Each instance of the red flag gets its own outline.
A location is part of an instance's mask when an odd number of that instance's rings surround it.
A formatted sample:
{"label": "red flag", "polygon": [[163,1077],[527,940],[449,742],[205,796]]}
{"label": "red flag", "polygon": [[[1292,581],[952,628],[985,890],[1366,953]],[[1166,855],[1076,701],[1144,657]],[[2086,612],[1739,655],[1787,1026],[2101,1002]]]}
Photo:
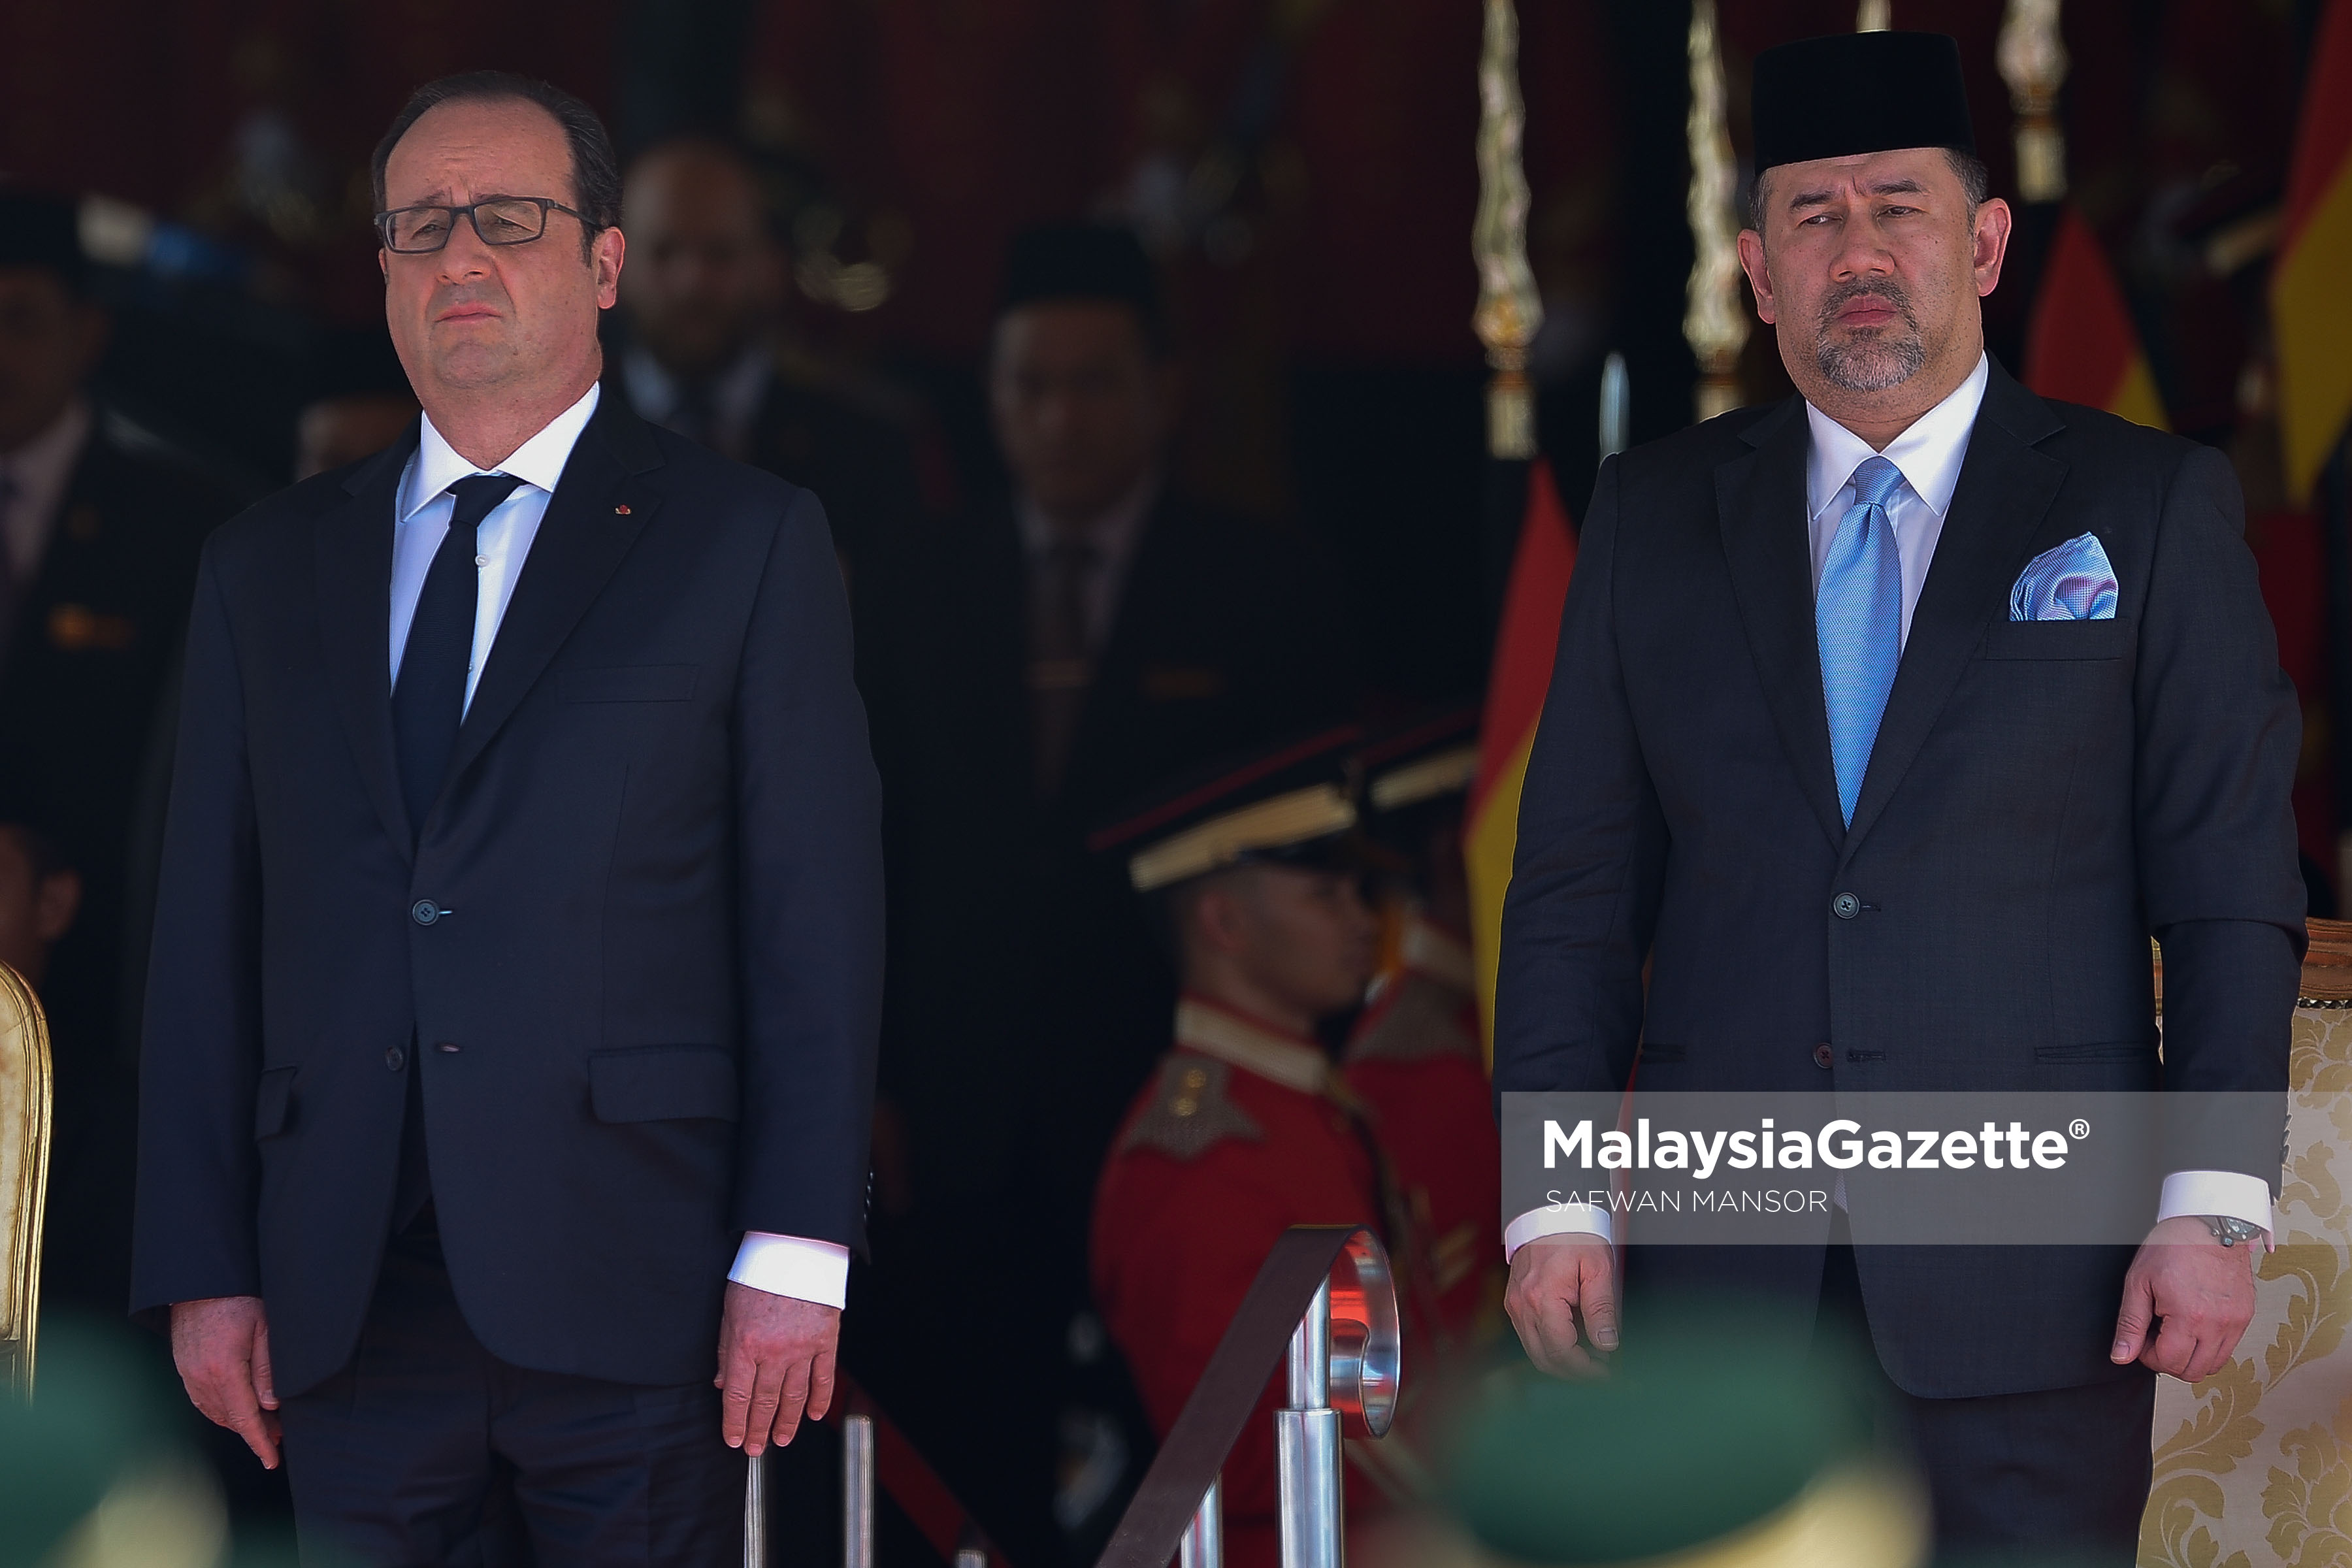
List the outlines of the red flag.
{"label": "red flag", "polygon": [[2025,384],[2041,395],[2099,408],[2159,429],[2169,426],[2124,294],[2095,236],[2071,204],[2064,208],[2035,298],[2025,353]]}

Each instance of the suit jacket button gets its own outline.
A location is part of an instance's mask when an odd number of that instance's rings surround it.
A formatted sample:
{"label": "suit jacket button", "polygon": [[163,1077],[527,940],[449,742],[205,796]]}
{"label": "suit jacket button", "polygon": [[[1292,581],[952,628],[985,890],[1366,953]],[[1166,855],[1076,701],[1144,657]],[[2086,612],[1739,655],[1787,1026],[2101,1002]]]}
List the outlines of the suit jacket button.
{"label": "suit jacket button", "polygon": [[[1832,903],[1832,911],[1839,919],[1853,920],[1861,910],[1861,901],[1855,894],[1847,891],[1837,894]],[[419,905],[420,911],[426,906]],[[420,920],[425,918],[420,912]]]}
{"label": "suit jacket button", "polygon": [[395,1072],[401,1070],[405,1063],[405,1054],[403,1048],[396,1046],[387,1049],[384,1058],[387,1068]]}
{"label": "suit jacket button", "polygon": [[1823,1069],[1830,1069],[1833,1064],[1833,1053],[1831,1046],[1826,1042],[1817,1044],[1813,1049],[1812,1059],[1817,1067]]}
{"label": "suit jacket button", "polygon": [[435,923],[438,917],[437,906],[432,900],[420,900],[413,905],[411,914],[417,924],[427,926]]}

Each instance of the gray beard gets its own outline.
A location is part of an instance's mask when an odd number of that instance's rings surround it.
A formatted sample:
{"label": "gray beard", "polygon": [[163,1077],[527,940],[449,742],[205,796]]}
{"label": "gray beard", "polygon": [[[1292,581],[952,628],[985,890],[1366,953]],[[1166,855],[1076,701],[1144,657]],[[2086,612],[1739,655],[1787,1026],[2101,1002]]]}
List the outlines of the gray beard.
{"label": "gray beard", "polygon": [[[1824,302],[1817,325],[1815,351],[1816,366],[1826,380],[1845,391],[1874,393],[1902,384],[1923,369],[1927,353],[1906,294],[1890,282],[1873,286],[1854,285],[1839,290]],[[1868,294],[1885,299],[1902,317],[1905,330],[1884,336],[1839,342],[1829,336],[1835,312],[1851,299]]]}

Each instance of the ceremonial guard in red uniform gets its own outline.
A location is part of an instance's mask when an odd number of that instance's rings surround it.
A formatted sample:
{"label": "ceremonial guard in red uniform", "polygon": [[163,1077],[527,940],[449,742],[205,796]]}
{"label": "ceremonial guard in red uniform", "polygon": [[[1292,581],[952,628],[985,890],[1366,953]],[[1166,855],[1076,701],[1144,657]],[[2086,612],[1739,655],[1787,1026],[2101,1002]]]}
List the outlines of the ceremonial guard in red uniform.
{"label": "ceremonial guard in red uniform", "polygon": [[[1349,837],[1359,818],[1347,764],[1362,736],[1350,728],[1314,738],[1175,789],[1096,837],[1097,847],[1126,856],[1135,889],[1159,904],[1183,982],[1172,1046],[1116,1138],[1097,1190],[1092,1225],[1091,1275],[1098,1310],[1130,1365],[1155,1431],[1169,1431],[1273,1245],[1294,1224],[1350,1224],[1389,1231],[1379,1152],[1360,1108],[1314,1029],[1358,1005],[1378,962],[1379,922],[1361,895],[1361,867]],[[1281,1390],[1270,1386],[1223,1469],[1227,1562],[1241,1568],[1276,1563],[1276,1489],[1271,1415]],[[1381,1504],[1381,1489],[1360,1481],[1349,1487],[1351,1519]]]}
{"label": "ceremonial guard in red uniform", "polygon": [[1383,908],[1389,932],[1384,962],[1345,1049],[1344,1074],[1389,1158],[1398,1202],[1412,1236],[1424,1333],[1442,1358],[1480,1348],[1499,1330],[1502,1282],[1498,1141],[1477,1013],[1467,930],[1468,897],[1460,848],[1464,796],[1476,768],[1476,711],[1466,709],[1403,726],[1365,743],[1354,770],[1362,789],[1362,829],[1401,868]]}

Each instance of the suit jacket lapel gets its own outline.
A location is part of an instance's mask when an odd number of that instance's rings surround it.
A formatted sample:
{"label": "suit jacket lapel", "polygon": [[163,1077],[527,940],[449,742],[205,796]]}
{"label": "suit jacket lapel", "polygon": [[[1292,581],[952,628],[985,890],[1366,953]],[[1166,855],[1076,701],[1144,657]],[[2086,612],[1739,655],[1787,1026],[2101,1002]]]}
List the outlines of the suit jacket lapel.
{"label": "suit jacket lapel", "polygon": [[509,720],[606,584],[657,506],[658,499],[630,480],[662,463],[649,427],[608,390],[565,465],[520,573],[459,732],[447,780],[454,783]]}
{"label": "suit jacket lapel", "polygon": [[1906,773],[1992,617],[2005,615],[2009,591],[2027,558],[2024,551],[2066,477],[2066,464],[2036,449],[2035,444],[2061,427],[2046,405],[1994,364],[1959,479],[1917,604],[1841,859],[1850,858]]}
{"label": "suit jacket lapel", "polygon": [[1810,438],[1801,399],[1791,398],[1741,434],[1755,449],[1716,468],[1719,526],[1740,616],[1771,714],[1805,797],[1833,846],[1845,837],[1831,755],[1814,619],[1804,470]]}
{"label": "suit jacket lapel", "polygon": [[330,679],[365,792],[404,857],[415,841],[400,789],[391,721],[388,637],[394,513],[400,478],[417,443],[417,428],[413,424],[405,438],[361,466],[344,484],[350,498],[318,519],[315,539],[316,576],[321,644]]}

